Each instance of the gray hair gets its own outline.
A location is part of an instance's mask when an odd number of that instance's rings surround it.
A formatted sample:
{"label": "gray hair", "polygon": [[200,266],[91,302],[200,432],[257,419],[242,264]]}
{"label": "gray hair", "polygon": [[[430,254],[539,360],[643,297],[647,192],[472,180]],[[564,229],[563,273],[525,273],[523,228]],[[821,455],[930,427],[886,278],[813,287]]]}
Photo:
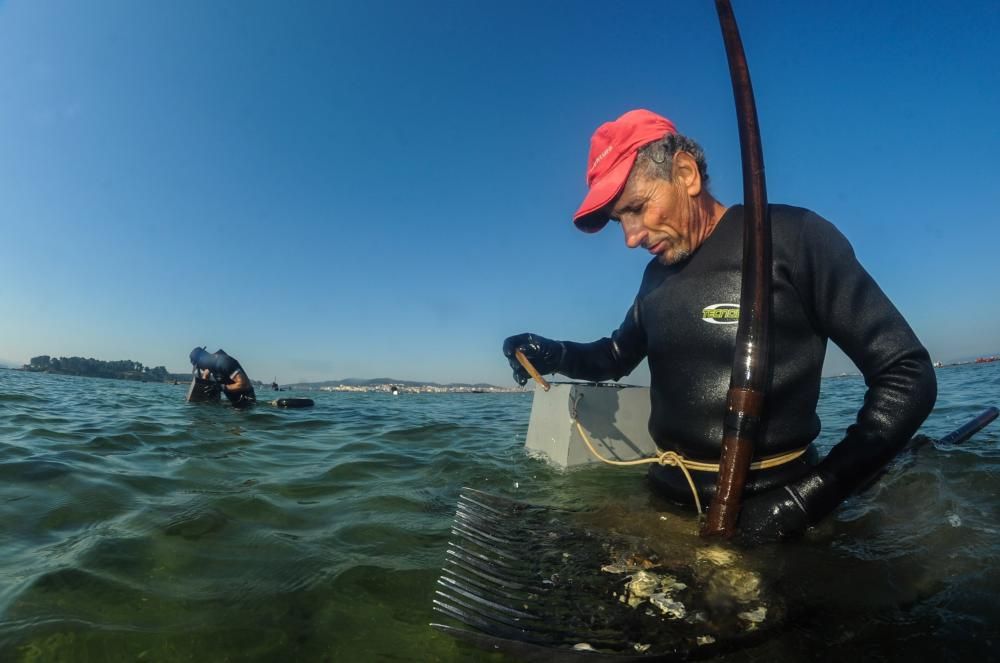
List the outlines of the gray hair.
{"label": "gray hair", "polygon": [[674,155],[678,152],[684,152],[693,157],[696,162],[701,178],[703,186],[707,187],[709,178],[706,159],[702,147],[692,139],[679,134],[670,134],[661,139],[648,144],[641,148],[637,153],[636,160],[629,178],[639,175],[671,181],[673,160]]}

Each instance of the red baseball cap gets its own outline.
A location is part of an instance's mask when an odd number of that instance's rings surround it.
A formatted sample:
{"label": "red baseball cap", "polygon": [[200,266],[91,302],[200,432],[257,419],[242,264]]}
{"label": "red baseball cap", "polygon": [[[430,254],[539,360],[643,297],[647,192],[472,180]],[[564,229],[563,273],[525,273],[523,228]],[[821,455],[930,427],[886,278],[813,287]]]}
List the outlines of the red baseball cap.
{"label": "red baseball cap", "polygon": [[645,109],[637,109],[628,112],[615,120],[601,125],[592,136],[588,161],[587,180],[589,191],[573,218],[575,224],[581,231],[592,233],[601,230],[609,219],[605,206],[617,197],[623,188],[634,163],[638,150],[648,144],[677,132],[674,124],[666,118]]}

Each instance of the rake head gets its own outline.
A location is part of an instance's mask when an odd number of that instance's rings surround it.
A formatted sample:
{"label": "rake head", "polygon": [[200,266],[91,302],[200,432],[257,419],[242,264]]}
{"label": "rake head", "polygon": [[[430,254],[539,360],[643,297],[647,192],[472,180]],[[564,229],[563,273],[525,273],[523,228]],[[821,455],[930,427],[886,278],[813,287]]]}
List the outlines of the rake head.
{"label": "rake head", "polygon": [[434,600],[434,610],[469,628],[433,623],[436,628],[481,647],[509,652],[525,659],[561,660],[582,655],[619,660],[659,658],[676,660],[699,658],[754,641],[775,623],[781,611],[773,603],[760,600],[759,577],[749,591],[730,593],[720,589],[720,569],[668,568],[637,540],[572,524],[575,512],[531,505],[465,488],[460,496],[449,546]]}

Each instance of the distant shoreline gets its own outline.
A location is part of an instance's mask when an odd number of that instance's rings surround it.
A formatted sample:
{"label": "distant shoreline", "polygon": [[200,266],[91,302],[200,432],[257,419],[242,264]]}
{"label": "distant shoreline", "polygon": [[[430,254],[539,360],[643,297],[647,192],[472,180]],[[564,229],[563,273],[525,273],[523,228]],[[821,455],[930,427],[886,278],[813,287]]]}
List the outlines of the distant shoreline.
{"label": "distant shoreline", "polygon": [[[530,391],[529,387],[502,387],[483,383],[471,384],[458,383],[454,384],[422,383],[411,381],[373,382],[351,381],[359,384],[326,381],[318,383],[302,383],[280,386],[280,391],[315,391],[364,393],[365,392],[379,392],[392,393],[394,386],[397,393],[517,393]],[[111,379],[145,383],[190,384],[191,374],[168,374],[165,378],[161,379],[138,373],[114,375],[31,368],[27,366],[18,367],[0,366],[0,370],[6,370],[30,373],[104,379]],[[255,389],[267,392],[272,391],[271,384],[252,380]]]}
{"label": "distant shoreline", "polygon": [[18,371],[22,372],[65,376],[72,377],[82,377],[108,379],[148,383],[170,383],[174,382],[187,384],[191,379],[191,374],[168,374],[164,377],[141,374],[128,374],[110,375],[94,373],[62,371],[49,369],[33,369],[26,366],[20,367],[0,367],[4,370]]}
{"label": "distant shoreline", "polygon": [[[363,379],[357,378],[346,378],[342,380],[331,380],[280,385],[280,391],[322,391],[334,393],[526,393],[533,391],[533,385],[519,386],[499,386],[486,383],[440,383],[384,378]],[[152,374],[142,371],[123,372],[116,374],[57,370],[50,367],[43,368],[24,365],[20,367],[0,365],[0,370],[6,370],[67,376],[112,379],[146,383],[189,384],[191,374],[166,373],[162,370]],[[1000,362],[1000,354],[989,354],[950,363],[934,362],[935,369]],[[837,379],[863,377],[859,371],[822,376],[822,379]],[[270,382],[252,381],[256,389],[266,392],[272,391]]]}
{"label": "distant shoreline", "polygon": [[[948,363],[934,362],[933,367],[937,369],[947,368],[959,366],[972,365],[987,364],[995,362],[1000,362],[1000,355],[988,355],[972,359],[952,362]],[[860,372],[855,371],[851,373],[842,373],[834,375],[827,375],[822,377],[822,379],[835,379],[851,377],[863,377]]]}

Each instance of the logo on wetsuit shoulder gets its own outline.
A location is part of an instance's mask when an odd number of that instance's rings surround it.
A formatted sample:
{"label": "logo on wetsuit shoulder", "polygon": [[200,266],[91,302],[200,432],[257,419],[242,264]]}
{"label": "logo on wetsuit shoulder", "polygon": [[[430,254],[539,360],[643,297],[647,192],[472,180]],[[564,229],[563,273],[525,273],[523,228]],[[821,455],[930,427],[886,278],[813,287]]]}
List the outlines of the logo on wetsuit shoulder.
{"label": "logo on wetsuit shoulder", "polygon": [[728,303],[717,303],[705,307],[702,312],[702,320],[712,324],[737,324],[739,319],[739,305]]}

